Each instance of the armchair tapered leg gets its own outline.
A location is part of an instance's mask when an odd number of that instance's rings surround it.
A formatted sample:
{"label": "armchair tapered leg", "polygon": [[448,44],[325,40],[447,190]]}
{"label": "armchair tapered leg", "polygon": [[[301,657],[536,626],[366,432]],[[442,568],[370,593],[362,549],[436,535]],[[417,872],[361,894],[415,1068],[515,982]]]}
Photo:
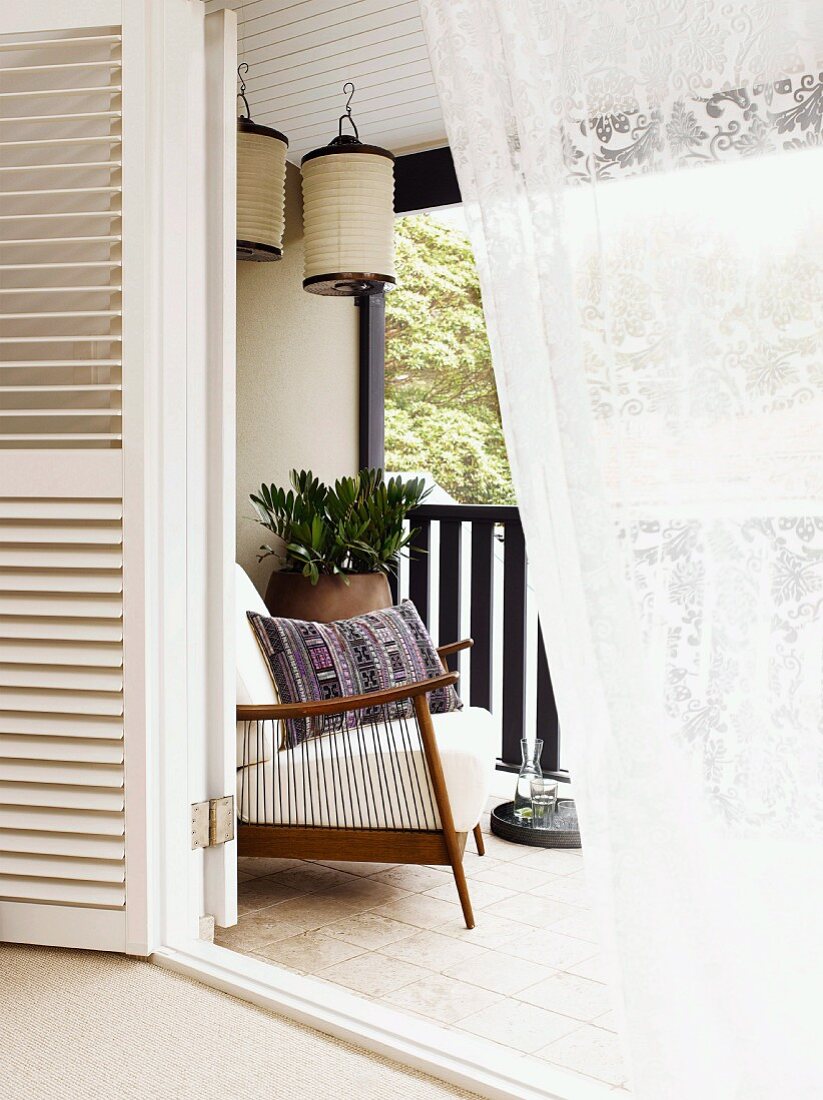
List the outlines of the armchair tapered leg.
{"label": "armchair tapered leg", "polygon": [[462,863],[463,845],[465,841],[465,833],[460,840],[456,831],[441,761],[427,700],[424,695],[419,695],[414,698],[414,705],[422,742],[440,818],[441,826],[467,929],[473,929],[475,924],[468,886]]}
{"label": "armchair tapered leg", "polygon": [[473,833],[476,845],[478,856],[485,856],[485,845],[480,824],[478,823],[474,828]]}
{"label": "armchair tapered leg", "polygon": [[472,929],[476,926],[466,877],[461,858],[458,854],[457,862],[452,861],[452,869],[463,914],[467,929]]}

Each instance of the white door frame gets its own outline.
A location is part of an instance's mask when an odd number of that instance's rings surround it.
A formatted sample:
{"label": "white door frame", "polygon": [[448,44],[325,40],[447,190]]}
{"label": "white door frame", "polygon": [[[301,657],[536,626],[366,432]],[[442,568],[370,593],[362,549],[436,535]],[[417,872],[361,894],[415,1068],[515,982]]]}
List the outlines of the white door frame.
{"label": "white door frame", "polygon": [[143,296],[143,331],[133,333],[133,354],[142,360],[144,465],[126,470],[143,499],[142,575],[137,564],[131,577],[132,611],[144,641],[144,669],[135,671],[131,692],[145,709],[145,746],[134,746],[133,774],[145,773],[146,796],[133,807],[133,864],[127,863],[127,886],[145,894],[145,918],[128,942],[135,953],[147,955],[164,945],[187,943],[198,935],[199,915],[208,910],[224,925],[236,922],[236,843],[209,851],[192,850],[190,804],[231,793],[235,782],[233,606],[234,516],[234,327],[235,93],[236,15],[230,10],[206,16],[201,0],[164,0],[144,6],[140,1],[126,3],[124,41],[152,75],[145,92],[144,135],[131,168],[143,185],[130,190],[140,204],[141,236],[132,238],[134,250],[143,249],[145,281],[133,294]]}
{"label": "white door frame", "polygon": [[[495,1100],[605,1100],[610,1088],[586,1082],[549,1065],[531,1072],[518,1059],[490,1053],[487,1044],[366,1001],[353,994],[236,953],[197,938],[201,913],[213,914],[221,926],[236,922],[236,851],[234,845],[192,854],[189,825],[190,802],[231,792],[235,783],[234,533],[235,521],[235,354],[234,165],[236,17],[230,10],[206,16],[205,78],[211,98],[203,135],[206,148],[231,150],[232,156],[206,160],[210,182],[205,211],[179,210],[193,238],[187,278],[200,263],[209,273],[201,310],[189,310],[188,348],[181,351],[189,374],[178,393],[165,377],[153,380],[158,404],[149,420],[170,427],[182,403],[188,408],[189,426],[163,453],[162,467],[152,471],[155,492],[169,504],[159,510],[159,577],[149,582],[162,597],[154,607],[168,648],[157,672],[160,737],[151,746],[154,800],[147,805],[155,820],[151,846],[156,853],[155,889],[149,892],[149,944],[155,962],[322,1031]],[[167,115],[164,132],[167,148],[159,160],[173,171],[174,118]],[[171,622],[181,615],[188,621],[188,654],[182,654]],[[165,339],[181,339],[173,324],[174,299],[165,295]],[[179,285],[181,256],[167,256],[168,286]],[[191,219],[204,213],[207,243],[200,252]],[[206,519],[192,539],[192,517],[202,500]],[[169,683],[169,671],[186,668],[186,684]],[[177,493],[190,502],[175,515]],[[169,92],[180,75],[165,74]],[[203,431],[192,431],[192,419],[199,419]],[[205,332],[207,351],[198,346]],[[159,88],[158,110],[165,95]]]}

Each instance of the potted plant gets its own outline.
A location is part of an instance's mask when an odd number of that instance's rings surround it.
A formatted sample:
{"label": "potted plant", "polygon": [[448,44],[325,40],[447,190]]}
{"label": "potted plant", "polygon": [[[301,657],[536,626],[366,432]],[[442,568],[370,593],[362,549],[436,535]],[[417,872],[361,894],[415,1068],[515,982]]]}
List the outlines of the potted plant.
{"label": "potted plant", "polygon": [[409,513],[429,494],[422,479],[402,480],[399,476],[386,480],[381,469],[363,469],[358,475],[337,480],[332,487],[324,485],[309,471],[290,471],[290,489],[261,485],[259,493],[249,495],[260,523],[277,537],[276,545],[262,545],[260,559],[275,556],[280,566],[272,573],[264,599],[272,615],[327,623],[391,605],[391,594],[387,577],[396,570],[398,560],[416,532],[404,528]]}

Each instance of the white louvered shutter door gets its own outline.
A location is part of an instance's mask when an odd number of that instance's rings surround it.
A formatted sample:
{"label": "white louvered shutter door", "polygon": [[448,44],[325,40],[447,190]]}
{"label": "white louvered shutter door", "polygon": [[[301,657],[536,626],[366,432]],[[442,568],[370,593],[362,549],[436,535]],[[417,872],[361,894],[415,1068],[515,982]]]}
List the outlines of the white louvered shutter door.
{"label": "white louvered shutter door", "polygon": [[[231,923],[236,885],[233,844],[204,854],[190,852],[188,803],[229,793],[234,783],[233,664],[220,631],[232,632],[233,491],[234,23],[210,16],[198,0],[0,0],[0,940],[149,953],[162,939],[161,922],[189,929],[188,899],[206,887],[208,911]],[[189,766],[190,790],[169,809],[158,795],[151,813],[146,788],[165,765],[167,752],[178,777]],[[173,876],[157,854],[169,835],[181,840],[181,874]],[[222,596],[207,601],[208,578],[222,576]],[[180,886],[187,865],[195,885],[190,892]],[[214,627],[206,611],[223,601]],[[214,741],[220,750],[214,763],[204,747]],[[165,909],[151,902],[171,894]]]}
{"label": "white louvered shutter door", "polygon": [[121,44],[120,3],[51,4],[55,16],[95,18],[79,27],[48,29],[47,4],[32,5],[33,30],[25,30],[25,3],[0,13],[0,939],[124,950],[126,941],[123,641],[122,297]]}

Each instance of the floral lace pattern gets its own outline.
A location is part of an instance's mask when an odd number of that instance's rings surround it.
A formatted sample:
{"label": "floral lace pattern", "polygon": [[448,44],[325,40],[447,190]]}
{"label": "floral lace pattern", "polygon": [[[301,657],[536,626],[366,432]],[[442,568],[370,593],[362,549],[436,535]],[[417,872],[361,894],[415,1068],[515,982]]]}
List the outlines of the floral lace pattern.
{"label": "floral lace pattern", "polygon": [[[823,792],[806,804],[807,778],[800,770],[808,764],[808,731],[820,728],[821,714],[817,683],[823,631],[823,516],[737,519],[636,521],[626,533],[634,560],[633,582],[641,604],[646,644],[666,655],[664,701],[667,725],[674,735],[699,748],[706,795],[731,826],[759,824],[772,833],[776,823],[796,830],[799,821],[812,830],[823,818]],[[772,629],[753,646],[750,634],[766,608]]]}
{"label": "floral lace pattern", "polygon": [[745,157],[786,150],[810,148],[823,145],[823,72],[805,74],[763,84],[720,91],[707,95],[676,99],[644,112],[625,85],[631,84],[623,74],[616,72],[591,81],[588,92],[594,97],[585,115],[573,124],[566,121],[563,144],[564,156],[569,180],[588,183],[593,179],[623,179],[629,174],[718,163],[736,155]]}
{"label": "floral lace pattern", "polygon": [[[587,862],[621,974],[637,1095],[656,1100],[704,1096],[768,1100],[791,1087],[804,1100],[819,1094],[823,1054],[808,1028],[823,969],[813,931],[823,900],[823,884],[810,874],[809,844],[823,844],[823,237],[820,196],[823,155],[823,4],[788,0],[421,0],[424,23],[480,276],[506,439],[536,588],[568,762],[574,777]],[[788,913],[794,963],[764,962]]]}

